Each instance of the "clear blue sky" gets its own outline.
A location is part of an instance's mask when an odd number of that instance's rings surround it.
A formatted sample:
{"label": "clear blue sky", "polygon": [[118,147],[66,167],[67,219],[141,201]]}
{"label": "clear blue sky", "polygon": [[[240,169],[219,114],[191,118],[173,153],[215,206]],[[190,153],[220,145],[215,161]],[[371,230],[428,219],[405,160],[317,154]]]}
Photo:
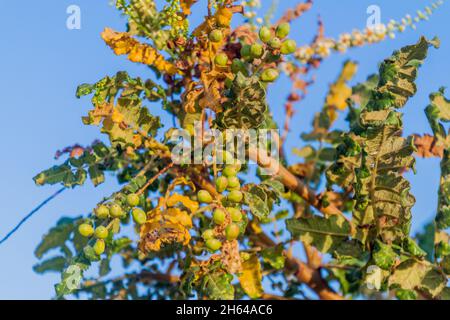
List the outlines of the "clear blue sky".
{"label": "clear blue sky", "polygon": [[[114,56],[101,40],[99,34],[105,26],[124,31],[124,21],[108,0],[45,0],[41,1],[3,1],[0,16],[1,44],[0,75],[0,88],[2,123],[0,127],[1,149],[0,165],[2,172],[0,182],[0,237],[13,226],[33,207],[59,187],[36,187],[31,179],[36,173],[54,164],[53,156],[55,151],[73,143],[88,144],[100,136],[97,128],[82,126],[81,119],[90,106],[88,99],[77,100],[74,94],[78,83],[94,82],[105,75],[112,75],[121,70],[128,70],[133,76],[146,75],[146,68],[128,63],[125,58]],[[418,81],[419,92],[404,109],[406,134],[430,132],[423,111],[428,102],[428,94],[442,86],[450,86],[450,36],[448,28],[450,16],[450,4],[446,3],[428,22],[420,23],[417,31],[409,31],[395,39],[379,44],[350,51],[345,55],[335,55],[326,61],[317,73],[317,84],[312,87],[306,100],[298,106],[288,147],[296,146],[300,132],[309,130],[312,116],[322,105],[328,84],[335,79],[345,59],[356,59],[360,65],[355,82],[364,80],[367,75],[375,72],[379,61],[401,46],[417,42],[420,34],[431,38],[437,34],[442,40],[442,49],[430,51],[429,58],[421,69]],[[109,177],[106,183],[95,190],[91,185],[66,192],[32,218],[14,237],[0,247],[0,299],[48,299],[54,295],[53,285],[60,279],[58,274],[38,275],[31,270],[36,261],[33,252],[41,237],[61,216],[76,216],[89,211],[101,198],[116,189],[115,178]],[[317,0],[314,9],[292,27],[299,43],[309,41],[314,34],[317,14],[322,14],[328,36],[336,36],[340,33],[365,26],[367,7],[372,4],[380,5],[383,23],[423,8],[429,2],[421,0],[393,1],[340,0],[342,1]],[[432,217],[436,206],[436,191],[438,186],[439,172],[437,159],[417,162],[417,176],[410,176],[417,202],[413,210],[415,231]],[[277,120],[282,121],[284,116],[282,105],[289,87],[285,78],[270,89],[269,100]],[[66,26],[66,8],[72,4],[80,5],[82,16],[82,30],[68,30]],[[278,13],[296,1],[279,0]],[[196,22],[204,12],[195,9]],[[155,114],[164,114],[152,108]],[[268,5],[271,1],[261,0]]]}

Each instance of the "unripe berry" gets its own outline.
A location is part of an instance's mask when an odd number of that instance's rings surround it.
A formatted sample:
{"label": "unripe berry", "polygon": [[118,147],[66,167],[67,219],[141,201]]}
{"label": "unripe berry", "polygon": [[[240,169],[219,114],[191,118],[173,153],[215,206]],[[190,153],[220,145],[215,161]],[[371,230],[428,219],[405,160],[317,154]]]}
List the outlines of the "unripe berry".
{"label": "unripe berry", "polygon": [[214,200],[213,199],[211,195],[208,191],[204,190],[200,190],[197,194],[198,200],[201,203],[210,203]]}
{"label": "unripe berry", "polygon": [[121,218],[123,215],[123,211],[120,205],[116,203],[114,203],[110,208],[110,213],[112,217],[117,218]]}
{"label": "unripe berry", "polygon": [[272,38],[269,43],[269,46],[274,49],[279,49],[281,47],[282,43],[280,39],[276,37],[274,38]]}
{"label": "unripe berry", "polygon": [[222,176],[216,179],[216,188],[219,193],[225,191],[228,185],[228,179],[226,177]]}
{"label": "unripe berry", "polygon": [[209,39],[213,42],[217,42],[215,43],[222,41],[223,37],[223,35],[221,31],[217,29],[214,30],[210,32],[212,33],[209,34]]}
{"label": "unripe berry", "polygon": [[261,75],[261,80],[264,82],[272,82],[276,80],[279,76],[279,73],[277,69],[270,68],[265,70],[264,70]]}
{"label": "unripe berry", "polygon": [[250,52],[252,57],[255,58],[260,58],[263,54],[264,53],[262,45],[256,43],[252,45],[251,44]]}
{"label": "unripe berry", "polygon": [[251,46],[249,45],[243,45],[240,51],[241,56],[244,58],[246,58],[250,57],[250,50]]}
{"label": "unripe berry", "polygon": [[89,224],[81,224],[78,229],[79,233],[84,237],[89,237],[93,235],[94,233],[94,228]]}
{"label": "unripe berry", "polygon": [[286,55],[294,53],[296,49],[296,42],[293,40],[287,40],[285,41],[284,41],[280,49],[281,53]]}
{"label": "unripe berry", "polygon": [[238,172],[236,167],[231,165],[228,165],[223,169],[222,174],[227,177],[232,177],[236,176]]}
{"label": "unripe berry", "polygon": [[238,177],[234,176],[228,178],[228,185],[227,189],[231,191],[232,190],[236,190],[240,189],[240,182]]}
{"label": "unripe berry", "polygon": [[230,223],[225,229],[225,232],[226,238],[228,241],[232,241],[238,238],[240,233],[240,229],[238,225],[234,223]]}
{"label": "unripe berry", "polygon": [[109,233],[107,228],[103,226],[100,226],[95,229],[95,237],[98,239],[105,239],[107,238]]}
{"label": "unripe berry", "polygon": [[134,207],[138,205],[140,201],[139,196],[136,194],[132,193],[127,195],[127,202],[130,207]]}
{"label": "unripe berry", "polygon": [[147,216],[145,212],[142,209],[138,208],[134,208],[132,211],[132,215],[133,219],[136,223],[140,225],[145,224],[147,220]]}
{"label": "unripe berry", "polygon": [[100,239],[96,241],[93,247],[94,251],[97,255],[100,255],[104,253],[105,249],[105,241],[101,239]]}
{"label": "unripe berry", "polygon": [[100,219],[105,219],[109,217],[109,211],[108,207],[104,205],[100,205],[95,211],[96,216]]}
{"label": "unripe berry", "polygon": [[220,225],[224,223],[226,217],[226,213],[221,209],[218,208],[214,210],[213,215],[213,220],[215,224]]}
{"label": "unripe berry", "polygon": [[220,249],[222,245],[222,244],[219,240],[212,238],[214,239],[209,239],[206,241],[206,245],[208,249],[214,252]]}
{"label": "unripe berry", "polygon": [[242,219],[242,214],[241,210],[231,207],[226,208],[226,209],[230,215],[232,221],[235,222],[240,222]]}
{"label": "unripe berry", "polygon": [[282,39],[283,38],[284,38],[289,34],[290,30],[290,24],[288,23],[282,23],[277,27],[276,32],[276,36]]}
{"label": "unripe berry", "polygon": [[228,62],[228,56],[224,53],[220,53],[215,56],[215,60],[214,60],[217,65],[222,66],[226,66]]}
{"label": "unripe berry", "polygon": [[241,191],[237,190],[232,190],[228,195],[227,197],[228,199],[229,200],[236,203],[240,203],[243,199],[243,193]]}
{"label": "unripe berry", "polygon": [[271,32],[269,28],[265,26],[262,26],[259,32],[259,37],[262,42],[267,43],[271,40],[272,36]]}
{"label": "unripe berry", "polygon": [[215,234],[213,229],[208,229],[206,230],[202,233],[202,237],[205,241],[211,239],[213,239]]}

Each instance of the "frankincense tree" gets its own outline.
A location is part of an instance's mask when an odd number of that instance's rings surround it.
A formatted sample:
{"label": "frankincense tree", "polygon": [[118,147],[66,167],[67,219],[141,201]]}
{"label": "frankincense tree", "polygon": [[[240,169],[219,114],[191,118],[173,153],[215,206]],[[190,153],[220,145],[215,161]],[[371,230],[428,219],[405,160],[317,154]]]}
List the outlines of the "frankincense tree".
{"label": "frankincense tree", "polygon": [[[40,173],[34,179],[37,185],[62,184],[68,189],[83,185],[88,179],[96,186],[104,182],[107,171],[117,177],[121,188],[110,195],[99,195],[100,202],[89,214],[76,218],[63,218],[44,236],[35,253],[42,261],[34,267],[36,272],[59,271],[63,275],[55,290],[58,299],[70,294],[95,299],[241,299],[301,299],[315,294],[319,299],[342,299],[360,297],[411,299],[450,299],[447,277],[450,273],[450,237],[446,231],[450,225],[450,143],[445,125],[450,119],[450,103],[442,89],[430,95],[430,103],[425,112],[434,134],[403,136],[402,108],[417,91],[415,80],[430,48],[439,46],[439,40],[421,38],[417,43],[400,49],[380,63],[379,72],[353,88],[347,85],[357,71],[357,62],[347,60],[329,91],[321,110],[314,116],[312,132],[303,132],[294,153],[304,161],[289,166],[283,147],[288,135],[295,104],[301,102],[313,81],[311,75],[329,55],[355,47],[379,42],[428,18],[443,2],[439,0],[414,16],[343,35],[336,39],[324,37],[324,24],[319,19],[317,34],[310,44],[297,46],[290,25],[313,6],[312,0],[300,3],[273,23],[271,11],[262,19],[255,14],[258,1],[208,0],[167,0],[161,8],[152,0],[116,0],[116,6],[127,18],[127,32],[120,32],[107,28],[100,35],[116,55],[125,55],[130,61],[148,66],[148,78],[136,78],[124,71],[105,77],[96,83],[79,85],[76,96],[91,96],[92,108],[82,120],[84,124],[98,126],[108,139],[85,147],[76,144],[57,154],[64,162]],[[415,236],[410,232],[414,199],[404,172],[414,170],[415,157],[440,157],[442,176],[438,193],[436,217],[423,234]],[[269,89],[282,73],[287,74],[293,86],[284,106],[286,118],[280,134],[266,97]],[[200,26],[190,26],[191,10],[204,5],[208,12]],[[164,123],[152,113],[152,108],[162,108],[173,117],[173,123]],[[121,276],[110,277],[111,261],[115,256],[122,260]],[[333,129],[336,120],[345,111],[347,115],[348,130]],[[233,17],[244,21],[232,29]]]}

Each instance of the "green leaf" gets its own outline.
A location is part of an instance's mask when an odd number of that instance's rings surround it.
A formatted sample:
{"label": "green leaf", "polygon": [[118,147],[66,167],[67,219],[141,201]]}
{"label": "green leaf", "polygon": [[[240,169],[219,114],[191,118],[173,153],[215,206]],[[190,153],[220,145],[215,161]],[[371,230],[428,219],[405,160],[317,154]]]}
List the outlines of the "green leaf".
{"label": "green leaf", "polygon": [[83,261],[75,261],[67,267],[64,271],[61,276],[61,282],[55,285],[55,290],[58,298],[61,298],[66,295],[71,294],[78,290],[80,287],[83,276],[84,271],[89,267],[90,263]]}
{"label": "green leaf", "polygon": [[48,233],[44,236],[42,240],[36,249],[35,252],[36,257],[41,258],[44,254],[50,250],[55,248],[64,246],[66,241],[69,240],[70,236],[75,229],[80,218],[63,218],[58,221],[56,226],[50,229]]}
{"label": "green leaf", "polygon": [[247,192],[243,192],[244,196],[244,201],[249,207],[252,214],[257,217],[261,220],[265,219],[270,213],[268,202],[267,195],[263,189],[259,187],[254,186]]}
{"label": "green leaf", "polygon": [[38,175],[33,178],[36,184],[41,186],[46,184],[53,185],[59,183],[63,183],[67,187],[72,187],[77,184],[79,184],[79,181],[72,171],[71,166],[64,164],[59,166],[55,166],[38,174]]}
{"label": "green leaf", "polygon": [[394,265],[397,258],[397,254],[396,253],[392,248],[392,246],[385,244],[379,241],[377,241],[375,250],[373,254],[373,259],[376,265],[382,269],[387,270],[388,270]]}
{"label": "green leaf", "polygon": [[286,220],[287,228],[293,237],[315,247],[320,251],[326,253],[331,252],[345,240],[350,236],[351,232],[350,224],[342,216],[332,216],[328,218],[324,218],[316,216],[313,216],[308,218],[292,219]]}
{"label": "green leaf", "polygon": [[284,268],[285,262],[285,257],[283,254],[283,247],[280,245],[275,247],[263,249],[261,253],[262,255],[263,261],[268,264],[273,268],[279,270]]}
{"label": "green leaf", "polygon": [[61,256],[57,256],[41,262],[40,263],[33,266],[33,269],[36,273],[43,274],[47,272],[62,272],[63,270],[66,266],[66,258]]}
{"label": "green leaf", "polygon": [[414,259],[410,259],[401,263],[395,270],[389,279],[389,283],[390,287],[400,288],[406,290],[424,290],[433,297],[437,297],[445,287],[448,279],[432,264],[426,261],[418,261]]}
{"label": "green leaf", "polygon": [[96,186],[97,186],[105,181],[105,177],[103,171],[101,171],[97,165],[91,165],[88,170],[90,178],[95,187]]}
{"label": "green leaf", "polygon": [[209,273],[204,276],[202,288],[203,288],[202,293],[210,299],[213,300],[234,300],[234,288],[231,283],[232,277],[231,275],[218,272],[213,273]]}

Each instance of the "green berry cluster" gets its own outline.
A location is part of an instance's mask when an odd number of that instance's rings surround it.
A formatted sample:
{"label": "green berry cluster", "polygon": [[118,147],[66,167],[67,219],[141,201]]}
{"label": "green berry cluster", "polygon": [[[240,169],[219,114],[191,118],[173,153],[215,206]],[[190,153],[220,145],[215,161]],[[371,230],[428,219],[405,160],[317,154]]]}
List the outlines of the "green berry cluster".
{"label": "green berry cluster", "polygon": [[[111,223],[107,223],[116,219],[122,219],[127,217],[126,211],[127,212],[131,210],[131,215],[136,224],[139,225],[146,223],[147,216],[144,210],[138,207],[140,203],[140,196],[134,193],[131,193],[126,195],[123,203],[119,203],[119,201],[115,201],[108,204],[100,204],[94,211],[95,217],[92,219],[79,225],[78,230],[81,236],[89,238],[93,237],[96,240],[92,248],[97,255],[103,254],[106,248],[105,240],[107,240],[112,233]],[[93,225],[97,225],[95,229]]]}
{"label": "green berry cluster", "polygon": [[242,231],[242,223],[244,219],[241,206],[243,201],[244,196],[241,190],[241,184],[237,175],[241,169],[241,164],[234,164],[230,165],[224,165],[221,170],[221,175],[215,179],[215,183],[216,191],[221,194],[220,201],[215,201],[210,193],[206,190],[200,190],[197,194],[198,202],[208,204],[213,204],[214,209],[212,215],[211,228],[206,230],[202,233],[202,237],[208,250],[214,252],[218,250],[222,247],[223,241],[232,241],[237,239],[240,235]]}

